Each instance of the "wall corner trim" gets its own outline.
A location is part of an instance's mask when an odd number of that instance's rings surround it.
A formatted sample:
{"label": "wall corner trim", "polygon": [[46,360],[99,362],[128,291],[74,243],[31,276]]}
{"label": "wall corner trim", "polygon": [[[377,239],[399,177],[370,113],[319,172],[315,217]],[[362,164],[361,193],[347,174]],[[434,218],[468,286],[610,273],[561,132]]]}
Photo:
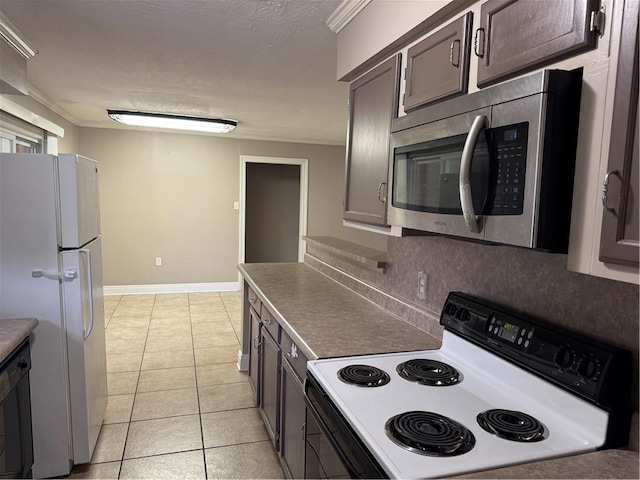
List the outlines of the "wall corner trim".
{"label": "wall corner trim", "polygon": [[25,38],[23,34],[14,26],[4,14],[0,13],[0,36],[23,57],[27,59],[34,57],[38,52]]}
{"label": "wall corner trim", "polygon": [[227,292],[240,291],[242,284],[238,281],[233,282],[197,283],[173,284],[130,285],[118,285],[104,286],[104,295],[121,295],[144,294],[188,293],[209,292]]}
{"label": "wall corner trim", "polygon": [[330,16],[325,23],[330,30],[337,34],[372,1],[370,0],[344,0]]}

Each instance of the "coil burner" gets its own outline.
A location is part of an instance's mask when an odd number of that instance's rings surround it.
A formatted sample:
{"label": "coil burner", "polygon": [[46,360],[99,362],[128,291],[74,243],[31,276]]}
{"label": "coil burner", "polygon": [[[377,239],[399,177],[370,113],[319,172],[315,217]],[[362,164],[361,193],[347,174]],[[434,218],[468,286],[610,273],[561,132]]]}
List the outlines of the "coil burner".
{"label": "coil burner", "polygon": [[390,382],[390,376],[385,372],[379,368],[367,365],[349,365],[338,371],[338,378],[342,381],[346,383],[362,387],[377,387],[385,385]]}
{"label": "coil burner", "polygon": [[396,368],[397,373],[403,378],[407,380],[430,386],[449,386],[454,385],[462,381],[462,375],[453,367],[445,363],[434,360],[426,359],[412,359],[400,364]]}
{"label": "coil burner", "polygon": [[394,416],[386,422],[385,431],[388,437],[396,444],[406,449],[423,455],[441,457],[449,457],[463,454],[471,450],[475,444],[475,437],[466,427],[448,417],[431,412],[417,411],[411,411]]}
{"label": "coil burner", "polygon": [[548,435],[547,430],[544,425],[535,418],[521,412],[501,409],[493,409],[480,413],[477,417],[477,422],[484,430],[501,438],[513,441],[522,442],[536,442],[544,440]]}

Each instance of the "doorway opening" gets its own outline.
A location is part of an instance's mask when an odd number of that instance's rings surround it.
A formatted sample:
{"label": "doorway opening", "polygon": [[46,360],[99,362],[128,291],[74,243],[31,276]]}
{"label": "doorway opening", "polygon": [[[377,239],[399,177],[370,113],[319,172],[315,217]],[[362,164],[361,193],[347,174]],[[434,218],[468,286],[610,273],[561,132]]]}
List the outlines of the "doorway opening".
{"label": "doorway opening", "polygon": [[308,160],[300,159],[269,157],[241,156],[240,167],[241,192],[240,207],[240,263],[302,262],[304,258],[304,243],[302,238],[307,233]]}

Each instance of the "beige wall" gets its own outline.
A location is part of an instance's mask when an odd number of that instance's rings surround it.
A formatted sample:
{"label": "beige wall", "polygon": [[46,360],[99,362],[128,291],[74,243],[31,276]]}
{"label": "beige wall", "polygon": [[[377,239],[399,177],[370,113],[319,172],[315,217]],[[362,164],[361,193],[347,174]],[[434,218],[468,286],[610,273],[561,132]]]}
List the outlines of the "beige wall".
{"label": "beige wall", "polygon": [[[233,209],[233,202],[239,201],[239,156],[245,155],[304,158],[309,159],[308,235],[331,235],[386,251],[386,237],[342,227],[342,208],[344,165],[344,147],[241,140],[204,136],[109,129],[80,128],[79,152],[99,161],[105,285],[128,285],[233,282],[238,278],[237,267],[239,236],[238,211]],[[163,266],[156,268],[154,259],[159,256],[163,258]]]}

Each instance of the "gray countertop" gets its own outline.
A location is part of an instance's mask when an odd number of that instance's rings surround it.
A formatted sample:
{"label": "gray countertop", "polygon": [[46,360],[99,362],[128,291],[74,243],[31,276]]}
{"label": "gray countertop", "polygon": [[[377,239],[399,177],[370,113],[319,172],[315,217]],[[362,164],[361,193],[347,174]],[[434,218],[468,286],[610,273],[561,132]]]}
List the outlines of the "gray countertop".
{"label": "gray countertop", "polygon": [[[440,341],[392,315],[350,290],[302,263],[283,264],[243,264],[238,267],[247,282],[288,334],[310,359],[376,353],[430,349],[439,348]],[[596,452],[464,475],[459,478],[639,478],[639,456],[637,451],[619,450],[605,450]]]}
{"label": "gray countertop", "polygon": [[303,263],[243,264],[238,268],[245,279],[258,295],[263,303],[287,333],[309,359],[390,352],[432,349],[440,347],[441,341],[387,312],[378,306]]}
{"label": "gray countertop", "polygon": [[604,450],[596,452],[551,460],[520,465],[493,470],[474,473],[456,477],[466,479],[546,479],[550,478],[565,479],[639,479],[639,457],[638,452],[623,450]]}
{"label": "gray countertop", "polygon": [[37,326],[38,322],[36,319],[30,318],[25,318],[21,319],[0,319],[0,362],[4,361],[9,355],[24,339],[28,337],[32,330]]}

